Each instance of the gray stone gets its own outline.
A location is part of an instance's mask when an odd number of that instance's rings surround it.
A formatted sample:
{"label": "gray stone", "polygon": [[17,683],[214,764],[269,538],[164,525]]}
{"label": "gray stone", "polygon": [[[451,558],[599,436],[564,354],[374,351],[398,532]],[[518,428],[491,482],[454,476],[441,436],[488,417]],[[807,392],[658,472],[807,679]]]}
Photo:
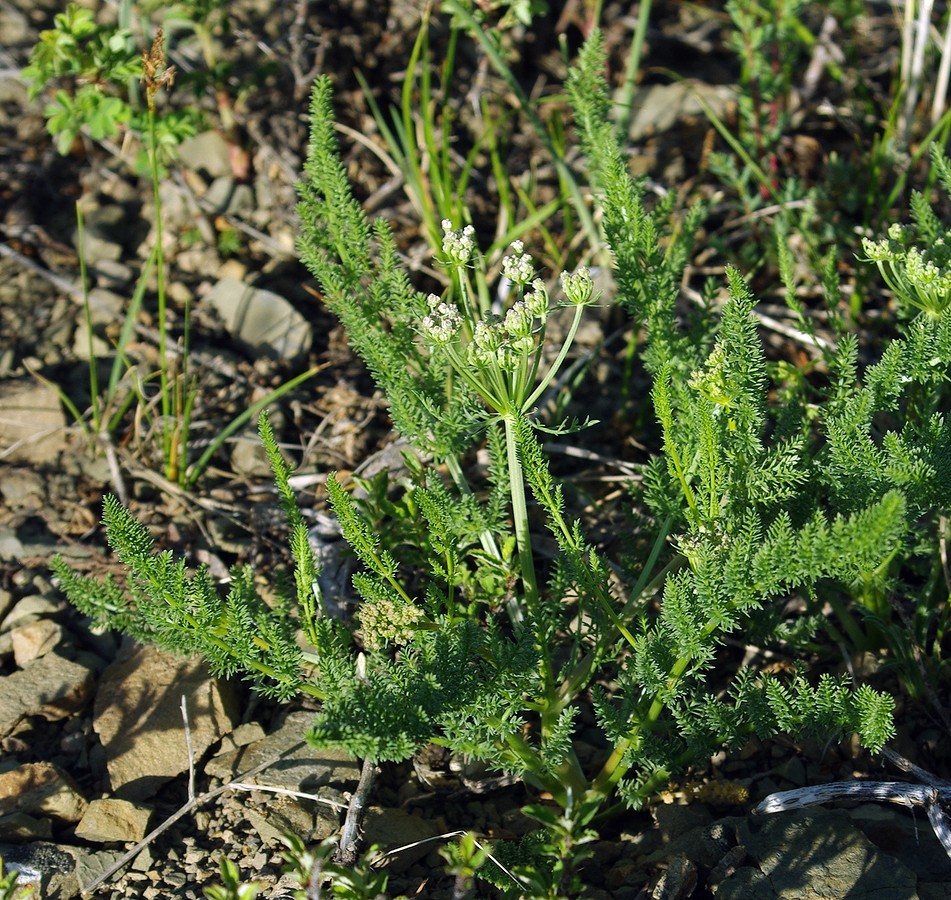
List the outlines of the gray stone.
{"label": "gray stone", "polygon": [[223,176],[215,179],[209,187],[204,198],[217,214],[227,214],[244,217],[251,213],[254,208],[254,193],[249,185],[237,183],[231,176]]}
{"label": "gray stone", "polygon": [[23,559],[25,553],[23,547],[23,543],[17,536],[15,531],[10,528],[2,528],[0,531],[0,559]]}
{"label": "gray stone", "polygon": [[709,85],[698,82],[675,82],[668,84],[657,84],[644,86],[638,90],[633,99],[633,113],[630,130],[630,138],[637,142],[649,134],[667,131],[685,117],[704,117],[704,103],[718,116],[722,118],[726,115],[730,104],[736,102],[736,90],[724,85]]}
{"label": "gray stone", "polygon": [[109,202],[100,206],[95,198],[89,198],[84,201],[83,231],[81,235],[78,227],[74,230],[73,241],[77,249],[81,249],[88,264],[93,265],[103,260],[119,261],[124,253],[122,243],[128,231],[127,214],[121,205]]}
{"label": "gray stone", "polygon": [[219,280],[203,301],[215,310],[230,333],[253,353],[261,353],[292,362],[307,352],[312,342],[312,330],[310,325],[285,298],[273,292],[255,288],[233,279]]}
{"label": "gray stone", "polygon": [[[25,14],[11,4],[4,4],[0,9],[0,39],[7,48],[12,48],[20,44],[31,43],[36,39]],[[23,81],[22,77],[16,80]]]}
{"label": "gray stone", "polygon": [[94,727],[106,752],[106,763],[113,791],[119,799],[136,800],[150,797],[161,784],[188,770],[189,763],[181,707],[183,695],[187,701],[193,753],[197,760],[232,727],[236,712],[236,702],[230,686],[211,677],[205,664],[198,660],[172,656],[153,647],[137,648],[129,657],[115,661],[103,674],[96,694]]}
{"label": "gray stone", "polygon": [[187,138],[179,145],[178,156],[185,167],[197,172],[204,171],[211,179],[232,174],[231,153],[228,143],[218,131],[207,131],[200,134]]}
{"label": "gray stone", "polygon": [[237,435],[231,447],[230,459],[232,470],[237,474],[250,480],[261,479],[267,479],[271,474],[270,464],[266,453],[255,428],[244,430]]}
{"label": "gray stone", "polygon": [[874,844],[884,851],[896,857],[914,871],[919,879],[919,893],[921,882],[943,882],[951,885],[951,860],[931,827],[918,816],[910,811],[886,804],[866,803],[849,810],[850,818]]}
{"label": "gray stone", "polygon": [[135,273],[130,266],[116,259],[100,259],[93,264],[91,268],[95,275],[100,286],[106,286],[122,288],[131,284],[135,278]]}
{"label": "gray stone", "polygon": [[282,726],[266,738],[216,756],[205,767],[206,775],[228,781],[264,762],[273,760],[272,764],[254,777],[254,781],[258,784],[318,794],[317,789],[326,785],[343,785],[358,782],[360,775],[360,764],[345,751],[314,748],[303,739],[313,722],[313,712],[296,712],[289,715]]}
{"label": "gray stone", "polygon": [[41,464],[53,462],[66,447],[66,419],[57,394],[53,387],[31,380],[8,381],[0,383],[0,457],[6,463],[20,463]]}
{"label": "gray stone", "polygon": [[48,817],[35,817],[22,812],[14,812],[0,817],[0,839],[20,842],[32,840],[49,840],[52,836],[52,823]]}
{"label": "gray stone", "polygon": [[22,719],[35,714],[52,721],[62,719],[82,709],[90,698],[93,686],[93,674],[90,669],[62,657],[54,652],[35,660],[20,670],[0,678],[0,737],[10,733]]}
{"label": "gray stone", "polygon": [[18,812],[34,815],[38,814],[67,823],[76,823],[81,819],[87,804],[78,787],[68,774],[52,763],[27,763],[7,772],[0,773],[0,815],[7,815]]}
{"label": "gray stone", "polygon": [[778,814],[750,820],[740,820],[737,829],[737,840],[757,866],[745,866],[720,882],[717,892],[718,900],[813,900],[826,897],[847,898],[851,900],[917,900],[916,875],[897,859],[880,851],[858,830],[845,811],[809,810]]}
{"label": "gray stone", "polygon": [[122,800],[105,798],[90,802],[81,820],[75,830],[76,836],[89,841],[103,843],[114,841],[125,842],[137,842],[142,840],[147,832],[152,812],[150,808]]}
{"label": "gray stone", "polygon": [[7,469],[0,483],[0,492],[6,505],[11,509],[23,508],[32,509],[39,509],[43,504],[43,499],[45,492],[45,486],[42,478],[39,473],[32,469],[11,467]]}
{"label": "gray stone", "polygon": [[54,600],[42,594],[31,594],[18,601],[0,623],[0,630],[8,630],[34,622],[43,618],[56,615],[62,611],[63,605],[61,601]]}
{"label": "gray stone", "polygon": [[90,316],[94,325],[105,325],[120,322],[124,319],[129,300],[126,296],[103,288],[96,288],[89,292],[88,302],[90,309]]}
{"label": "gray stone", "polygon": [[380,845],[384,851],[398,850],[393,856],[388,857],[388,870],[397,873],[404,872],[434,849],[434,843],[428,839],[434,838],[439,833],[432,823],[399,809],[386,809],[374,806],[367,809],[364,821],[364,835],[367,845]]}
{"label": "gray stone", "polygon": [[[91,851],[76,847],[68,847],[67,849],[75,861],[74,875],[79,886],[85,887],[93,883],[116,863],[122,854],[122,851],[105,850]],[[103,896],[102,886],[97,890],[96,895]]]}
{"label": "gray stone", "polygon": [[64,634],[62,626],[48,619],[41,619],[12,629],[10,636],[15,663],[21,668],[51,651],[62,642]]}

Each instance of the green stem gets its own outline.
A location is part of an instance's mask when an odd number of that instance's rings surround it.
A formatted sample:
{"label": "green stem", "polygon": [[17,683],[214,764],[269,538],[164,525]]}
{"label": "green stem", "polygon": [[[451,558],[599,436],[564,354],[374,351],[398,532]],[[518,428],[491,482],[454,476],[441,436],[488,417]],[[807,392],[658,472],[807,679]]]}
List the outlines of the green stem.
{"label": "green stem", "polygon": [[532,551],[523,473],[517,445],[515,414],[505,414],[502,418],[504,424],[514,525],[517,546],[526,604],[530,614],[537,612],[540,599]]}
{"label": "green stem", "polygon": [[576,304],[575,313],[569,331],[563,342],[558,355],[546,374],[536,388],[521,406],[522,412],[527,412],[546,389],[557,374],[565,359],[576,336],[585,306]]}
{"label": "green stem", "polygon": [[[444,462],[458,490],[465,495],[472,496],[473,492],[467,480],[457,457],[453,455],[445,457]],[[480,543],[484,552],[495,559],[501,559],[501,554],[492,532],[488,529],[484,529],[479,536]]]}
{"label": "green stem", "polygon": [[101,435],[103,422],[102,399],[99,392],[98,371],[98,360],[95,352],[94,333],[89,293],[86,257],[84,221],[81,204],[77,201],[75,206],[76,212],[78,243],[78,255],[80,271],[80,281],[84,302],[84,317],[87,333],[87,343],[89,378],[94,434]]}
{"label": "green stem", "polygon": [[163,242],[164,235],[157,144],[156,119],[154,107],[150,101],[148,117],[149,148],[148,153],[153,193],[154,219],[156,238],[157,315],[158,321],[160,394],[162,416],[161,429],[166,479],[177,484],[180,480],[178,476],[179,464],[175,447],[176,436],[171,424],[172,412],[172,399],[169,374],[168,332],[166,301],[166,277]]}
{"label": "green stem", "polygon": [[619,114],[617,121],[617,136],[622,143],[626,141],[629,134],[633,108],[633,99],[636,87],[636,79],[639,68],[642,49],[645,41],[647,28],[651,11],[652,0],[640,0],[637,23],[630,47],[623,86],[618,106]]}

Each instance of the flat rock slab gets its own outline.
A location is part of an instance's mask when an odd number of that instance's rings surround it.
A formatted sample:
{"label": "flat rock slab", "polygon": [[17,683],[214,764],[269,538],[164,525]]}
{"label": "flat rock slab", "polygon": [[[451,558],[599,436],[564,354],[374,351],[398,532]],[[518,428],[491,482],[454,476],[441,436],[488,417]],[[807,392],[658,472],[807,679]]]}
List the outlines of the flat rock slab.
{"label": "flat rock slab", "polygon": [[717,900],[821,900],[825,898],[848,898],[852,900],[918,900],[917,875],[897,859],[879,850],[855,825],[845,811],[810,810],[778,814],[738,822],[737,839],[747,852],[747,863],[718,885]]}
{"label": "flat rock slab", "polygon": [[253,287],[232,278],[222,278],[204,298],[203,302],[214,308],[231,334],[251,351],[293,362],[308,351],[312,342],[312,327],[288,300],[273,292]]}
{"label": "flat rock slab", "polygon": [[66,447],[66,420],[57,394],[52,388],[31,379],[0,383],[0,458],[7,463],[27,462],[33,465],[53,462]]}
{"label": "flat rock slab", "polygon": [[107,798],[91,801],[75,830],[76,836],[84,840],[101,843],[117,841],[122,842],[137,842],[142,840],[146,835],[152,812],[150,808],[134,804],[128,801]]}
{"label": "flat rock slab", "polygon": [[53,763],[25,763],[14,769],[0,774],[0,817],[17,812],[48,817],[61,822],[74,823],[80,821],[88,804],[73,779]]}
{"label": "flat rock slab", "polygon": [[38,715],[52,721],[61,719],[81,710],[91,697],[93,686],[93,673],[89,668],[64,658],[53,652],[29,662],[23,669],[0,678],[0,736],[4,736],[14,729],[19,722],[29,716]]}
{"label": "flat rock slab", "polygon": [[303,739],[313,723],[314,714],[304,711],[290,714],[280,728],[267,737],[213,758],[205,767],[206,775],[228,781],[265,762],[271,761],[270,765],[253,778],[256,784],[312,793],[322,786],[358,782],[360,775],[360,766],[357,760],[344,751],[314,748]]}
{"label": "flat rock slab", "polygon": [[188,770],[189,763],[182,713],[182,696],[187,702],[193,753],[196,760],[233,728],[237,704],[229,685],[211,677],[205,664],[197,660],[172,656],[153,647],[135,649],[131,656],[115,661],[103,674],[96,694],[94,727],[105,749],[108,773],[114,793],[118,798],[135,801],[150,798],[161,784]]}

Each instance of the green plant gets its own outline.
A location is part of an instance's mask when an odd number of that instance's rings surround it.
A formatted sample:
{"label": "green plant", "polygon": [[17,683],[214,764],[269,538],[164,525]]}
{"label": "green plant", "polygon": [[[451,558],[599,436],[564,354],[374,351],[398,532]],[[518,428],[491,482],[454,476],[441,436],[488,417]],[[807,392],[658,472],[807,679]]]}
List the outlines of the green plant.
{"label": "green plant", "polygon": [[[791,595],[832,602],[846,615],[895,588],[894,567],[914,563],[928,517],[951,502],[951,431],[937,404],[951,365],[951,316],[944,307],[915,315],[877,364],[859,376],[854,338],[829,350],[830,384],[819,391],[804,378],[786,383],[778,405],[753,314],[755,298],[736,269],[726,271],[730,298],[719,311],[684,324],[676,307],[677,291],[702,212],[696,207],[674,228],[671,204],[647,211],[643,184],[632,179],[611,121],[602,42],[595,31],[575,65],[567,86],[614,259],[619,300],[644,336],[635,351],[652,387],[660,450],[647,466],[641,499],[654,515],[654,539],[621,575],[586,537],[572,509],[571,485],[557,482],[539,438],[594,424],[543,420],[537,406],[568,358],[584,311],[598,300],[586,269],[560,275],[565,337],[552,346],[550,293],[521,242],[514,243],[501,268],[513,288],[504,309],[495,309],[472,227],[444,221],[439,257],[449,282],[442,296],[420,294],[409,281],[385,222],[369,223],[352,192],[337,153],[329,79],[317,79],[311,107],[311,141],[300,193],[300,253],[390,405],[392,423],[419,454],[396,501],[382,487],[362,507],[335,476],[327,479],[328,498],[361,568],[353,578],[358,608],[351,626],[326,614],[305,524],[266,416],[259,426],[289,527],[295,583],[275,605],[263,602],[248,567],[234,568],[228,595],[221,596],[205,568],[190,574],[112,497],[106,501],[104,521],[110,543],[129,572],[125,582],[82,577],[58,560],[53,566],[69,599],[95,620],[166,648],[204,654],[218,675],[241,673],[277,700],[305,694],[322,701],[309,740],[343,748],[371,762],[408,759],[427,741],[478,758],[551,795],[555,805],[526,808],[544,828],[519,848],[521,891],[551,897],[575,894],[588,843],[617,800],[642,805],[673,776],[718,749],[787,732],[834,738],[857,734],[865,746],[877,751],[893,733],[891,697],[837,676],[798,669],[787,678],[748,667],[720,675],[721,691],[711,694],[706,681],[730,634],[791,652],[820,647],[828,621],[820,612],[791,621],[782,612]],[[589,703],[604,734],[606,757],[591,771],[584,769],[575,744],[576,718]],[[534,502],[558,548],[551,560],[542,558],[530,512]],[[478,444],[487,450],[488,476],[471,484],[465,455]],[[463,877],[486,870],[471,853],[455,861]],[[415,534],[419,550],[404,554],[393,534]],[[392,531],[367,514],[396,518]],[[934,231],[921,206],[916,217]]]}
{"label": "green plant", "polygon": [[0,900],[30,900],[37,895],[33,884],[24,885],[19,882],[19,872],[13,868],[5,874],[5,868],[2,857],[0,857]]}
{"label": "green plant", "polygon": [[[42,32],[23,74],[30,82],[30,97],[36,97],[52,85],[59,85],[45,109],[48,130],[55,139],[59,153],[66,155],[84,129],[95,140],[115,137],[125,128],[150,146],[140,160],[144,169],[151,165],[148,154],[157,153],[165,163],[171,151],[184,137],[195,133],[196,119],[192,110],[166,110],[156,116],[153,92],[144,106],[138,98],[135,83],[145,78],[149,55],[138,52],[130,28],[98,24],[90,10],[71,3],[65,11],[54,16],[54,28]],[[163,64],[163,84],[170,85],[174,76],[173,67],[165,69]]]}
{"label": "green plant", "polygon": [[[363,76],[357,73],[387,151],[371,146],[391,170],[404,176],[406,190],[434,252],[438,252],[442,241],[441,221],[466,222],[470,216],[465,196],[480,179],[493,186],[497,199],[492,245],[485,250],[492,271],[509,243],[536,229],[542,234],[548,257],[561,263],[573,242],[576,218],[586,231],[589,243],[597,233],[571,172],[564,166],[559,173],[560,189],[557,197],[541,204],[537,203],[534,167],[517,170],[507,164],[514,130],[526,116],[537,133],[563,156],[557,113],[544,123],[520,91],[515,109],[493,92],[479,90],[473,122],[462,110],[475,96],[470,88],[464,97],[459,95],[457,61],[463,59],[466,39],[476,42],[477,52],[488,41],[506,84],[519,86],[506,61],[502,45],[511,32],[544,11],[545,3],[506,3],[443,5],[443,11],[450,14],[445,46],[434,52],[430,45],[434,16],[431,3],[424,7],[417,37],[406,66],[398,108],[387,111],[379,106]],[[546,224],[557,217],[562,231],[557,241]],[[483,56],[479,68],[481,74],[489,57]]]}
{"label": "green plant", "polygon": [[330,895],[351,900],[383,900],[388,880],[386,873],[373,869],[373,861],[378,855],[377,848],[370,848],[361,855],[353,866],[347,867],[337,864],[332,858],[338,847],[333,839],[327,839],[312,849],[307,849],[299,838],[291,835],[284,837],[288,849],[285,855],[288,870],[300,883],[302,889],[295,893],[296,900],[306,900],[320,895],[320,884],[329,881]]}
{"label": "green plant", "polygon": [[[91,300],[86,269],[85,236],[81,207],[77,204],[80,274],[83,291],[89,373],[90,408],[88,418],[65,392],[53,384],[64,404],[92,441],[95,450],[103,446],[110,459],[114,486],[121,497],[126,493],[114,451],[115,439],[131,407],[160,448],[164,477],[182,486],[192,487],[225,441],[271,403],[313,375],[316,367],[294,377],[259,399],[220,430],[197,459],[190,459],[191,416],[198,393],[195,379],[190,370],[190,309],[187,301],[182,313],[182,331],[176,342],[170,332],[161,187],[166,164],[181,138],[194,132],[192,115],[159,108],[160,91],[170,89],[175,77],[174,67],[167,64],[163,29],[157,29],[149,51],[140,55],[132,47],[131,32],[127,27],[99,26],[89,10],[72,5],[55,17],[55,28],[43,32],[24,74],[32,81],[31,92],[35,95],[53,81],[67,80],[77,89],[73,94],[57,90],[61,105],[47,107],[48,125],[62,153],[68,152],[80,130],[86,127],[94,138],[114,136],[122,124],[131,127],[144,147],[140,161],[150,180],[155,241],[134,288],[115,349],[106,385],[100,385]],[[127,354],[147,291],[154,277],[159,360],[157,371],[141,374]],[[177,24],[188,21],[210,51],[212,22],[223,12],[221,3],[204,1],[179,4],[166,12]],[[234,251],[235,231],[221,233],[220,251]],[[158,383],[158,409],[150,396],[153,381]],[[115,96],[124,90],[128,99]]]}
{"label": "green plant", "polygon": [[236,864],[226,857],[222,857],[220,864],[220,869],[222,885],[205,888],[203,892],[207,900],[254,900],[260,892],[260,885],[255,883],[243,884],[240,879],[240,873]]}

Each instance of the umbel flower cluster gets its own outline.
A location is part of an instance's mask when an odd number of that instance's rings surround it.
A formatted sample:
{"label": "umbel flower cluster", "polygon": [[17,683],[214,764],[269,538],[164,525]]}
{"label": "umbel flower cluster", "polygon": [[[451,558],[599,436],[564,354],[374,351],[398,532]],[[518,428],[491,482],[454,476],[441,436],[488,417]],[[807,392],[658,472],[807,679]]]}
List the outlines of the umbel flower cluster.
{"label": "umbel flower cluster", "polygon": [[[924,311],[934,317],[939,317],[951,303],[951,230],[944,229],[922,194],[914,192],[911,203],[914,225],[895,223],[889,227],[886,238],[876,241],[863,237],[862,244],[867,260],[876,264],[888,286],[892,289],[900,305]],[[934,166],[951,180],[947,160],[934,153]]]}
{"label": "umbel flower cluster", "polygon": [[497,413],[526,412],[555,377],[575,336],[583,309],[594,301],[594,286],[590,271],[582,266],[573,273],[562,273],[560,281],[566,304],[576,309],[575,318],[559,353],[552,364],[542,373],[544,340],[551,304],[545,282],[536,276],[534,258],[524,250],[523,241],[515,241],[501,263],[502,273],[513,300],[504,311],[495,311],[479,301],[469,275],[477,250],[472,225],[456,229],[448,218],[441,223],[444,235],[442,245],[443,262],[453,273],[450,300],[431,293],[427,299],[429,313],[421,319],[420,330],[433,349],[444,354],[453,370]]}

